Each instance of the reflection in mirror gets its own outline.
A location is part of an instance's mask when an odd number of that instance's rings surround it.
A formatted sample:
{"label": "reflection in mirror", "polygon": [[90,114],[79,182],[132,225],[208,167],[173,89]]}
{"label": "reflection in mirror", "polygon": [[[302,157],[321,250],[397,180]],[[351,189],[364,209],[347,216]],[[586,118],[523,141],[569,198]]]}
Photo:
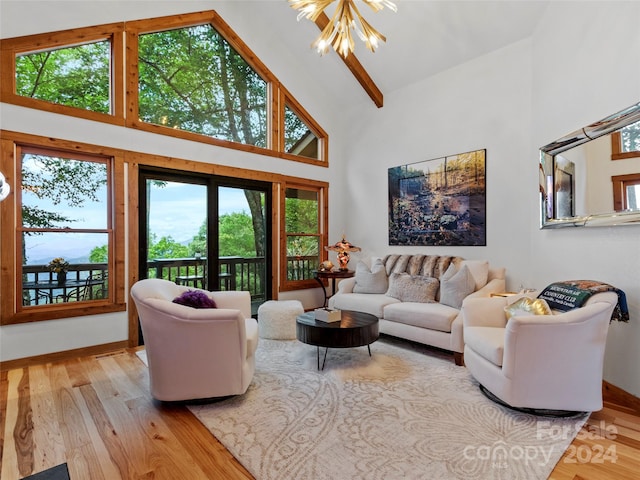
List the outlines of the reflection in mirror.
{"label": "reflection in mirror", "polygon": [[571,226],[598,226],[640,224],[640,102],[630,107],[570,134],[545,146],[540,149],[540,178],[541,228],[551,228]]}

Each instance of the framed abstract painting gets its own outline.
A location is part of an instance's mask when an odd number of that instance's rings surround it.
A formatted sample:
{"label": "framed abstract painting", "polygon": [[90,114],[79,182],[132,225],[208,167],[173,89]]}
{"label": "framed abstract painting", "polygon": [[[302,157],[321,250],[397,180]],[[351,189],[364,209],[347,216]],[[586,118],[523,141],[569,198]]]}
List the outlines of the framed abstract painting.
{"label": "framed abstract painting", "polygon": [[486,181],[485,172],[486,150],[483,149],[391,168],[388,169],[389,210],[389,245],[428,246],[486,246]]}

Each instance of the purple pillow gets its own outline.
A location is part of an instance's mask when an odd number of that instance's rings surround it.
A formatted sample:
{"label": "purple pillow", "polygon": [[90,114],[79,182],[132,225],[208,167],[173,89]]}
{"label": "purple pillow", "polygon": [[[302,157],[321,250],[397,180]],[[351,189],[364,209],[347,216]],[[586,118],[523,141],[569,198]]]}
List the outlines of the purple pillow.
{"label": "purple pillow", "polygon": [[176,303],[181,305],[199,309],[202,308],[217,308],[215,301],[204,292],[196,290],[189,290],[184,292],[179,296],[173,299],[173,303]]}

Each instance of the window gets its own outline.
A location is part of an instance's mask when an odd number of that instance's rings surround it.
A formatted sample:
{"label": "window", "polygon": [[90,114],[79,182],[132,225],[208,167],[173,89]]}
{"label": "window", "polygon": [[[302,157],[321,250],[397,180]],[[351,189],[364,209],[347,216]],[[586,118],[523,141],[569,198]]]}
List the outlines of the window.
{"label": "window", "polygon": [[1,94],[3,102],[114,124],[124,124],[124,52],[123,23],[117,23],[92,27],[0,40],[3,67]]}
{"label": "window", "polygon": [[[32,142],[24,145],[3,139],[2,159],[5,163],[15,158],[14,203],[7,218],[3,220],[3,229],[10,224],[16,224],[15,235],[2,235],[2,249],[15,252],[13,265],[2,265],[11,275],[2,277],[3,300],[2,307],[2,323],[17,323],[111,311],[124,310],[124,293],[117,287],[123,284],[123,262],[124,236],[122,232],[124,213],[122,209],[114,209],[115,198],[124,198],[123,187],[115,188],[114,176],[116,171],[123,177],[122,167],[117,167],[114,157],[96,151],[105,149],[78,147],[78,151],[62,150],[49,145],[33,146]],[[12,297],[14,301],[3,301]]]}
{"label": "window", "polygon": [[110,101],[110,41],[101,41],[83,45],[16,55],[16,93],[21,96],[39,99],[62,105],[108,114],[111,112]]}
{"label": "window", "polygon": [[311,130],[287,104],[285,107],[285,152],[310,158],[319,159],[319,141],[317,137]]}
{"label": "window", "polygon": [[127,22],[125,28],[127,35],[127,52],[137,52],[137,57],[127,57],[127,77],[131,82],[128,92],[126,125],[138,129],[210,144],[323,166],[327,166],[328,136],[258,58],[214,11],[196,13]]}
{"label": "window", "polygon": [[303,158],[315,161],[321,161],[327,158],[327,135],[322,129],[303,108],[300,104],[293,99],[284,88],[281,88],[280,102],[283,107],[281,113],[284,119],[284,129],[280,140],[283,151],[287,156],[291,155],[291,158]]}
{"label": "window", "polygon": [[282,283],[283,289],[300,288],[308,288],[314,285],[313,269],[315,271],[322,260],[323,247],[326,243],[326,237],[322,223],[325,219],[323,213],[325,189],[299,185],[287,185],[283,199],[284,225],[283,244],[281,249],[284,258],[281,262],[283,273]]}
{"label": "window", "polygon": [[326,166],[328,157],[328,136],[258,58],[213,10],[195,13],[116,23],[0,40],[0,63],[4,67],[0,73],[0,98],[2,102],[93,120],[275,157]]}
{"label": "window", "polygon": [[640,210],[640,173],[626,175],[612,176],[614,204],[614,211],[623,211]]}
{"label": "window", "polygon": [[139,119],[143,121],[213,137],[223,140],[267,148],[267,83],[219,33],[209,23],[178,29],[139,35],[138,51],[139,63]]}
{"label": "window", "polygon": [[624,127],[611,135],[612,141],[612,160],[616,160],[640,157],[640,121]]}

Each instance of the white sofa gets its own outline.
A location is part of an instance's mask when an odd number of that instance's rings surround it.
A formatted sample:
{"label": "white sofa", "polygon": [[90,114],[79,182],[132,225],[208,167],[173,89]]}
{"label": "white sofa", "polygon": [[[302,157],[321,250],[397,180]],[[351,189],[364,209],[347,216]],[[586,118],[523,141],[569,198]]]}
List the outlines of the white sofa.
{"label": "white sofa", "polygon": [[[388,255],[381,259],[372,259],[371,268],[360,261],[356,267],[356,276],[340,281],[336,294],[329,299],[328,307],[343,310],[353,310],[373,314],[380,319],[379,329],[381,333],[437,347],[454,353],[454,360],[457,365],[463,365],[464,346],[462,317],[460,311],[462,302],[465,298],[476,297],[489,297],[492,293],[503,292],[505,288],[505,268],[491,268],[487,261],[465,260],[459,257],[413,254],[411,255]],[[419,283],[416,289],[436,288],[434,301],[414,301],[402,299],[404,292],[412,290],[412,287],[394,285],[394,279],[401,278],[408,283],[418,279]],[[377,289],[378,293],[358,293],[363,291],[358,284],[367,281],[367,268],[373,273],[379,273],[381,262],[389,285],[384,292],[381,287]],[[457,301],[451,301],[452,272],[461,272],[465,266],[477,277],[472,280],[472,285],[463,292],[458,292]],[[436,279],[431,286],[422,287],[426,282],[424,277]],[[447,301],[443,304],[443,288],[447,293]],[[376,291],[374,287],[369,291]]]}

